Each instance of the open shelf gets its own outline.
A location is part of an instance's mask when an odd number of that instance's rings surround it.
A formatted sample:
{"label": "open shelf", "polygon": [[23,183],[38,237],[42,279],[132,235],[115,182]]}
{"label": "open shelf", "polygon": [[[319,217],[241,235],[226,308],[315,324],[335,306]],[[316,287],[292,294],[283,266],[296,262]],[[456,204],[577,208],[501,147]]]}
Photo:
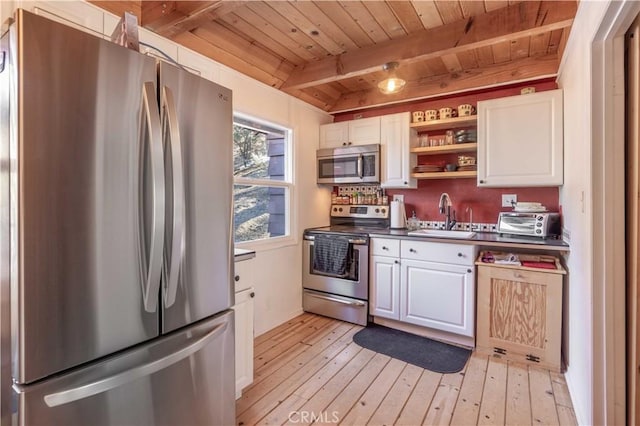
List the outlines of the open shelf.
{"label": "open shelf", "polygon": [[455,171],[453,172],[439,172],[417,173],[412,173],[411,176],[417,179],[443,179],[466,178],[477,178],[477,171]]}
{"label": "open shelf", "polygon": [[427,147],[419,147],[411,148],[410,152],[413,153],[423,155],[432,155],[448,153],[476,152],[477,148],[477,143],[466,143],[446,145],[441,146]]}
{"label": "open shelf", "polygon": [[419,131],[442,130],[474,126],[478,125],[477,124],[477,115],[471,115],[473,116],[468,116],[452,118],[448,119],[425,121],[426,122],[411,123],[410,127]]}

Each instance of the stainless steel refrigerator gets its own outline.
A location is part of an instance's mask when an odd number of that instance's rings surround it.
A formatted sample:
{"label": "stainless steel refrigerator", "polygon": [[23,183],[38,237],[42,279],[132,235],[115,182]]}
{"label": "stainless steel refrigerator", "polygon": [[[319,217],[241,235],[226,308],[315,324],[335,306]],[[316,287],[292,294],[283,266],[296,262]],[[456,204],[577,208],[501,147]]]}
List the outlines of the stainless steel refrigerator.
{"label": "stainless steel refrigerator", "polygon": [[235,423],[234,360],[231,226],[232,198],[232,103],[231,91],[177,67],[25,11],[18,11],[15,22],[1,40],[0,245],[1,411],[3,423],[33,425],[226,425]]}

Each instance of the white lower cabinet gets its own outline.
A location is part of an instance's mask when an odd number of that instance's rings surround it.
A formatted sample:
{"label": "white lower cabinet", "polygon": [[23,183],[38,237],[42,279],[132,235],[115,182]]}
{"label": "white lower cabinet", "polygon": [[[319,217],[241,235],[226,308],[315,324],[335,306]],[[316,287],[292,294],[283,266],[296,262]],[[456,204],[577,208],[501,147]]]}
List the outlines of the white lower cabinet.
{"label": "white lower cabinet", "polygon": [[400,293],[400,262],[398,257],[372,256],[372,260],[371,264],[373,281],[370,297],[370,314],[376,316],[393,319],[399,319]]}
{"label": "white lower cabinet", "polygon": [[371,287],[370,292],[370,314],[377,317],[386,318],[464,336],[473,337],[475,326],[475,269],[474,262],[477,248],[470,245],[376,238],[372,238],[372,254],[370,266]]}
{"label": "white lower cabinet", "polygon": [[253,333],[254,329],[254,289],[250,288],[235,294],[236,303],[233,307],[235,314],[235,353],[236,399],[241,396],[242,389],[253,382],[253,343],[254,337]]}
{"label": "white lower cabinet", "polygon": [[402,259],[401,275],[402,295],[400,302],[400,321],[428,327],[453,333],[468,336],[474,336],[474,267],[458,265]]}
{"label": "white lower cabinet", "polygon": [[254,280],[254,275],[253,262],[249,260],[235,262],[234,286],[235,284],[235,304],[232,308],[235,314],[235,366],[236,388],[236,399],[240,397],[243,389],[253,382],[254,326],[254,298],[255,294],[253,286]]}

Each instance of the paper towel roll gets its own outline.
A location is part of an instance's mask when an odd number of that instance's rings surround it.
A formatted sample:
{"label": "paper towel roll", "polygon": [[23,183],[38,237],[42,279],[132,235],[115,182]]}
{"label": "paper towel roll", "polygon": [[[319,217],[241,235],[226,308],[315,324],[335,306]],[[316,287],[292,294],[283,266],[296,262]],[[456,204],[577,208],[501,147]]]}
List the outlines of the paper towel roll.
{"label": "paper towel roll", "polygon": [[404,207],[404,203],[399,201],[391,201],[390,206],[390,227],[394,229],[402,229],[406,228],[406,215]]}

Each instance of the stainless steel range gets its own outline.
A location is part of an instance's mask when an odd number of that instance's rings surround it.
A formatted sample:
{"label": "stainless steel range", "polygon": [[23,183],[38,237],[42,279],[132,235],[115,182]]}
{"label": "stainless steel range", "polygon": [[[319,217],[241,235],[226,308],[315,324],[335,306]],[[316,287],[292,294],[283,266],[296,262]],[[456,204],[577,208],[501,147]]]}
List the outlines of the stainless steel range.
{"label": "stainless steel range", "polygon": [[304,230],[303,275],[303,310],[362,325],[367,325],[369,286],[369,232],[389,227],[389,207],[377,205],[332,205],[330,213],[330,226]]}

